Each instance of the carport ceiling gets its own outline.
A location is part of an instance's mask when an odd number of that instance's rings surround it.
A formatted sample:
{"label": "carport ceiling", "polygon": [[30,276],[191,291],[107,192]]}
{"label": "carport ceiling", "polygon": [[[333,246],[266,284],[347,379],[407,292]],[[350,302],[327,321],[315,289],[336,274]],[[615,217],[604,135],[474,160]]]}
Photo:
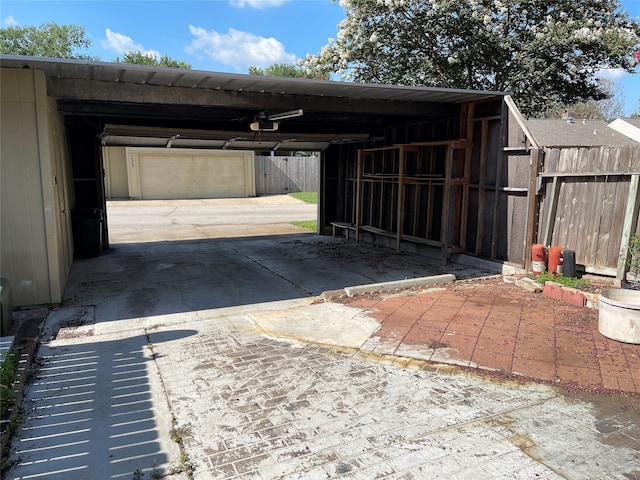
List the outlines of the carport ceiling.
{"label": "carport ceiling", "polygon": [[[322,150],[332,143],[372,139],[382,135],[386,127],[421,122],[429,119],[454,117],[459,114],[459,104],[493,99],[502,93],[383,85],[287,78],[259,77],[246,75],[75,60],[12,56],[0,56],[1,67],[41,69],[47,77],[48,94],[57,99],[59,110],[68,120],[93,124],[101,135],[103,145],[118,145],[250,149]],[[248,126],[262,112],[268,114],[302,108],[303,116],[282,120],[276,132],[252,132]]]}

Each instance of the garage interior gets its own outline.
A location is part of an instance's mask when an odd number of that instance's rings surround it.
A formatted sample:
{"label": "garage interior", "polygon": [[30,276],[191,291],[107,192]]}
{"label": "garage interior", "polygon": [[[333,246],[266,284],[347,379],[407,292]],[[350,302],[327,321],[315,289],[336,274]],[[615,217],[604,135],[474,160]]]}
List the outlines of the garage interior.
{"label": "garage interior", "polygon": [[[70,201],[73,209],[106,209],[103,148],[113,146],[143,148],[224,150],[286,155],[299,151],[320,151],[320,187],[318,205],[319,234],[331,234],[334,227],[350,230],[357,240],[383,244],[397,251],[435,251],[444,264],[456,255],[464,254],[524,267],[530,207],[530,156],[522,134],[509,134],[515,107],[503,93],[381,85],[369,85],[330,81],[267,77],[72,60],[3,56],[0,60],[3,69],[31,69],[45,72],[47,93],[63,119],[70,164]],[[108,248],[108,223],[103,221],[102,248]]]}

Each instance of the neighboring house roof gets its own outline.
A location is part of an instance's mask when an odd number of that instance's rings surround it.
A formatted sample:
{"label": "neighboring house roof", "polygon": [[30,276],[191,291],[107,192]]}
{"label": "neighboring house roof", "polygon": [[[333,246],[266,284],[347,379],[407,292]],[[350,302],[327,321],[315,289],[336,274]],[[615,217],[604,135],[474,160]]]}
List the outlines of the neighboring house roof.
{"label": "neighboring house roof", "polygon": [[640,118],[626,118],[622,119],[617,119],[610,123],[609,127],[626,136],[638,143],[640,143]]}
{"label": "neighboring house roof", "polygon": [[620,145],[635,145],[636,143],[628,137],[609,127],[605,121],[599,120],[587,120],[577,119],[570,121],[563,119],[534,119],[526,121],[529,129],[540,145],[547,147],[591,146]]}

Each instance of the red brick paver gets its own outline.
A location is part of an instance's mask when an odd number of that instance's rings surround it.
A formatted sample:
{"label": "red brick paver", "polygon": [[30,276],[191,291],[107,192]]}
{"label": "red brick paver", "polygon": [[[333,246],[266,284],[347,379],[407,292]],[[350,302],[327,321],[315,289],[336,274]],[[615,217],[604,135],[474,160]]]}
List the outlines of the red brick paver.
{"label": "red brick paver", "polygon": [[437,363],[443,361],[523,376],[532,379],[595,392],[620,392],[640,396],[640,346],[613,341],[598,332],[598,311],[586,308],[572,296],[568,304],[559,294],[554,297],[531,293],[498,279],[472,282],[461,282],[421,291],[410,290],[399,294],[358,296],[341,300],[347,304],[367,309],[369,314],[381,322],[381,328],[375,335],[380,340],[373,352],[388,354],[392,352],[402,354],[401,346],[418,347]]}

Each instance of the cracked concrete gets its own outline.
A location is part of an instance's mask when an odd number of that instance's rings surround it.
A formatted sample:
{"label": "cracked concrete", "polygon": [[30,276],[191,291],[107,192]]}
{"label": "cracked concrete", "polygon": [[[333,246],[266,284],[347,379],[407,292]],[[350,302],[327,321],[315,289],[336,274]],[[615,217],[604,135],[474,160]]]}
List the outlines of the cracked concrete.
{"label": "cracked concrete", "polygon": [[[178,479],[311,479],[320,478],[457,479],[608,478],[627,480],[640,477],[640,424],[638,399],[620,396],[568,395],[550,386],[488,379],[449,365],[437,365],[407,356],[382,354],[370,347],[377,322],[363,308],[315,302],[318,294],[352,285],[453,272],[459,279],[488,274],[458,265],[442,266],[428,259],[328,237],[305,234],[271,237],[169,241],[177,232],[169,231],[166,238],[118,244],[103,256],[74,263],[65,295],[69,302],[48,314],[33,380],[27,391],[22,424],[10,452],[14,465],[4,478],[123,479],[161,475]],[[447,350],[436,344],[424,346],[441,355]],[[181,445],[170,439],[179,430]]]}

